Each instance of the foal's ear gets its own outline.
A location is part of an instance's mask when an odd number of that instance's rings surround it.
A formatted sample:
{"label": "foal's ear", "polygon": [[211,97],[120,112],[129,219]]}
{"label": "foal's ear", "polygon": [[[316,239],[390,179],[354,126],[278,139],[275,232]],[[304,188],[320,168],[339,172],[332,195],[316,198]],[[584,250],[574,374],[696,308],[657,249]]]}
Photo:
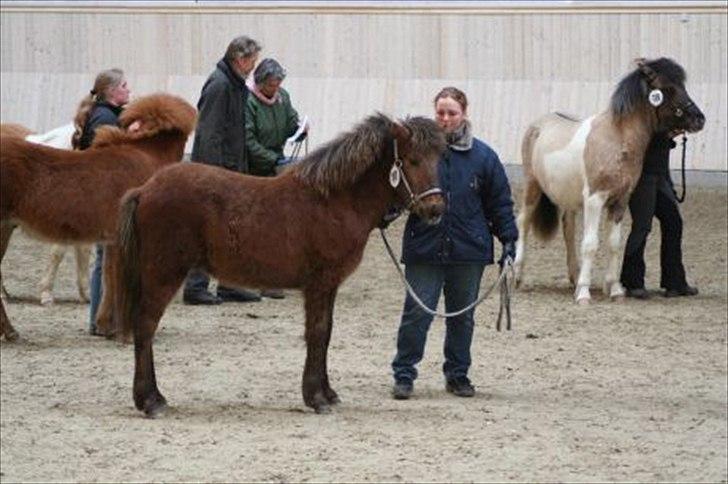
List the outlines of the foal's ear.
{"label": "foal's ear", "polygon": [[412,137],[412,133],[410,129],[399,121],[394,121],[392,127],[392,133],[398,140],[403,141],[408,140]]}

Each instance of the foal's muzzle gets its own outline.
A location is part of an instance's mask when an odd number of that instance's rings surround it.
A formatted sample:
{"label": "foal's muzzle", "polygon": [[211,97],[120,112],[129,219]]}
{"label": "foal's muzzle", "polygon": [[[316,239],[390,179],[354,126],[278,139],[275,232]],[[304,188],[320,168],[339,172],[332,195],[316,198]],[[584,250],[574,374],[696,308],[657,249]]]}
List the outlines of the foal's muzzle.
{"label": "foal's muzzle", "polygon": [[413,204],[412,211],[427,223],[431,225],[438,224],[445,211],[446,207],[445,199],[441,190],[439,189],[432,189],[422,193]]}

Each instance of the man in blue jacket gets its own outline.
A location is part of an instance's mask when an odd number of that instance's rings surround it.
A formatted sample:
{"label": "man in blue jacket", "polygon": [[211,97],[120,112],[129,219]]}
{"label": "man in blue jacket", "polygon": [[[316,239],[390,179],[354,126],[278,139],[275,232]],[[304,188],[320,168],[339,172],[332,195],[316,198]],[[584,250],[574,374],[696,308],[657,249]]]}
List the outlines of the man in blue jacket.
{"label": "man in blue jacket", "polygon": [[[510,188],[504,169],[496,153],[484,143],[472,136],[470,124],[466,117],[467,99],[463,92],[451,86],[442,90],[435,98],[436,119],[447,135],[448,148],[438,167],[440,187],[447,196],[447,211],[438,225],[428,225],[415,215],[410,215],[405,226],[402,260],[408,281],[424,304],[431,309],[437,308],[440,293],[444,292],[446,312],[454,312],[472,303],[477,297],[484,268],[493,262],[493,233],[503,244],[501,264],[508,258],[515,259],[515,243],[518,237]],[[427,332],[434,317],[421,309],[410,295],[406,295],[398,334],[396,355],[392,363],[394,379],[393,395],[395,399],[406,399],[411,396],[417,373],[415,366],[423,357]],[[447,318],[443,368],[447,391],[461,397],[472,397],[476,392],[467,375],[471,362],[470,350],[474,324],[472,309],[458,316]]]}
{"label": "man in blue jacket", "polygon": [[[246,155],[245,122],[245,106],[249,92],[246,86],[245,79],[255,66],[261,47],[256,41],[246,36],[240,36],[231,41],[223,58],[219,61],[203,86],[198,105],[198,120],[192,150],[192,161],[203,163],[242,173],[249,173]],[[200,270],[193,270],[188,274],[182,300],[187,304],[218,304],[223,301],[234,301],[243,302],[260,300],[260,296],[249,291],[219,286],[216,296],[209,292],[209,276]]]}

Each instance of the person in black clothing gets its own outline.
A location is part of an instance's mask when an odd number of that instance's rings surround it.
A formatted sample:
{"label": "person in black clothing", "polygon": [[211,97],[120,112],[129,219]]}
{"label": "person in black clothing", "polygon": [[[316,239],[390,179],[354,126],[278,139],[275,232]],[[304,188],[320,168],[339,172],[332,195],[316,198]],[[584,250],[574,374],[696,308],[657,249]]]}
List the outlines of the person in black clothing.
{"label": "person in black clothing", "polygon": [[645,155],[642,175],[629,201],[629,207],[633,223],[626,244],[620,281],[625,288],[627,297],[647,299],[649,294],[644,285],[645,267],[644,254],[647,238],[651,229],[653,216],[659,220],[661,229],[660,263],[661,269],[660,287],[665,288],[664,297],[689,296],[698,294],[698,289],[688,285],[682,260],[682,250],[681,246],[683,226],[673,185],[669,171],[669,152],[677,145],[672,138],[680,133],[659,132],[651,140]]}
{"label": "person in black clothing", "polygon": [[[93,90],[81,101],[74,120],[76,130],[72,138],[73,149],[84,150],[91,146],[97,130],[101,125],[118,125],[118,119],[124,105],[128,103],[130,91],[122,69],[109,69],[98,74],[95,80]],[[103,245],[96,243],[95,252],[95,260],[90,279],[90,298],[89,331],[90,335],[99,335],[96,324],[96,315],[103,291],[102,281]]]}
{"label": "person in black clothing", "polygon": [[[198,121],[192,148],[192,161],[217,166],[240,173],[249,173],[246,151],[245,126],[245,106],[249,92],[244,79],[254,69],[261,47],[256,41],[246,36],[240,36],[231,41],[223,58],[219,61],[203,86],[198,104]],[[251,292],[218,285],[217,297],[209,292],[209,276],[201,270],[194,269],[188,274],[183,294],[183,301],[187,304],[218,304],[224,301],[260,301],[260,295]]]}

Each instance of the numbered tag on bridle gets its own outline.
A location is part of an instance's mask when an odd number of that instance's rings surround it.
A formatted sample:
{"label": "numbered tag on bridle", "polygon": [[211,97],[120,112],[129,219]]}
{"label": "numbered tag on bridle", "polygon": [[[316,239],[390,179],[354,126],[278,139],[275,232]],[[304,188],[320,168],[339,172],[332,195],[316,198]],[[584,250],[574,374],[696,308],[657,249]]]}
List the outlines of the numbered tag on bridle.
{"label": "numbered tag on bridle", "polygon": [[399,167],[395,164],[394,164],[391,169],[389,175],[389,182],[392,187],[395,188],[400,184],[401,179],[401,175]]}
{"label": "numbered tag on bridle", "polygon": [[664,97],[662,92],[658,89],[654,89],[648,94],[648,99],[650,103],[653,107],[658,107],[663,103]]}

